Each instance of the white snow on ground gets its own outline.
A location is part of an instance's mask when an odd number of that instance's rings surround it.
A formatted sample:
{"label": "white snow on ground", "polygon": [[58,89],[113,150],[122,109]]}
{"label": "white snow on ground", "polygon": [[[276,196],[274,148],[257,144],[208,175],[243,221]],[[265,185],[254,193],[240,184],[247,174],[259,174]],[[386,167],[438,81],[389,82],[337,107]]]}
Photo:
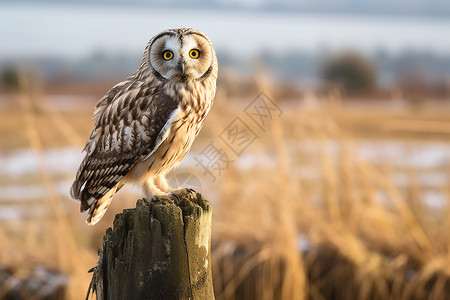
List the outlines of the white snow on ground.
{"label": "white snow on ground", "polygon": [[[370,140],[368,141],[356,141],[352,144],[360,158],[375,164],[386,164],[393,167],[392,179],[397,186],[405,186],[414,181],[426,188],[422,194],[423,200],[428,208],[438,208],[443,206],[447,198],[443,193],[441,187],[447,185],[450,176],[446,167],[450,165],[450,143],[440,142],[408,142],[392,140]],[[1,206],[0,213],[0,218],[14,218],[25,213],[23,205],[24,201],[46,198],[47,191],[44,185],[40,182],[25,185],[21,185],[21,177],[40,174],[38,157],[32,149],[27,148],[14,151],[0,152],[0,206],[2,201],[9,204]],[[67,147],[63,148],[47,149],[42,156],[47,168],[56,177],[56,187],[61,197],[67,197],[71,182],[83,157],[82,153],[80,148]],[[236,167],[243,170],[250,170],[256,167],[260,169],[270,169],[276,167],[277,159],[274,153],[261,151],[257,152],[243,152],[239,157],[232,157],[232,164]],[[193,173],[199,180],[204,189],[209,189],[214,186],[210,178],[198,164],[195,158],[199,157],[200,153],[191,151],[178,168],[178,172]],[[293,157],[312,155],[317,158],[317,154],[320,150],[320,142],[312,140],[292,141],[288,143],[289,154]],[[315,163],[305,164],[296,163],[290,165],[291,175],[300,179],[313,180],[322,176],[322,170],[320,164]],[[335,159],[339,159],[339,143],[330,139],[327,143],[327,150]],[[11,201],[18,201],[18,205],[11,205]],[[410,167],[415,170],[415,174],[408,171]],[[379,194],[380,201],[383,201],[383,195]],[[14,184],[5,184],[6,180]]]}

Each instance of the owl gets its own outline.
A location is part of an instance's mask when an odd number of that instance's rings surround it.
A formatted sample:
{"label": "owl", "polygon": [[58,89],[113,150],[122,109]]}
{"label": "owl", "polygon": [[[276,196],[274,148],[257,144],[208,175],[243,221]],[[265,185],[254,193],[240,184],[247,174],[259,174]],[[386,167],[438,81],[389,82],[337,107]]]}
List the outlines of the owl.
{"label": "owl", "polygon": [[179,164],[190,149],[204,122],[205,118],[212,106],[215,94],[218,71],[218,63],[212,43],[204,33],[191,28],[167,29],[151,38],[146,47],[140,67],[134,74],[116,85],[97,103],[94,114],[95,124],[91,134],[84,148],[85,156],[80,165],[70,192],[72,197],[79,200],[81,213],[89,209],[87,223],[93,226],[102,218],[109,206],[114,195],[128,182],[142,188],[147,200],[152,199],[171,198],[175,201],[186,189],[173,190],[169,186],[165,177],[168,172]]}

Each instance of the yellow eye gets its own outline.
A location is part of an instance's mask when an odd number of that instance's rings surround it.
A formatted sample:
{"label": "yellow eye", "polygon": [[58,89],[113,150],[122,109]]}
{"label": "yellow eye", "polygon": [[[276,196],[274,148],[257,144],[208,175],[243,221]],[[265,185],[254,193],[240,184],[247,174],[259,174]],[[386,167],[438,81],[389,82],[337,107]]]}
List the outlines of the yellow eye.
{"label": "yellow eye", "polygon": [[200,51],[196,49],[192,49],[191,51],[190,49],[189,56],[192,58],[197,59],[199,56],[200,55]]}
{"label": "yellow eye", "polygon": [[171,60],[173,57],[173,52],[169,50],[167,50],[163,52],[163,59],[166,60]]}

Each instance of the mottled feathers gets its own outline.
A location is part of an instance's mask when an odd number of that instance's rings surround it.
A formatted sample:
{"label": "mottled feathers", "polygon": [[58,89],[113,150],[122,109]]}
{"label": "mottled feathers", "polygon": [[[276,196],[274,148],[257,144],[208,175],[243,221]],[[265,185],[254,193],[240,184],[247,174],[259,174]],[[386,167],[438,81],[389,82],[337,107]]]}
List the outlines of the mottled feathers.
{"label": "mottled feathers", "polygon": [[[160,91],[150,93],[150,89],[144,88],[135,83],[131,83],[127,86],[119,90],[114,87],[108,95],[113,99],[104,98],[100,101],[95,113],[97,120],[88,142],[85,147],[87,154],[82,162],[71,190],[72,197],[81,200],[81,211],[88,210],[94,201],[101,198],[111,189],[126,175],[139,159],[148,155],[155,147],[157,139],[173,111],[177,109],[178,104],[174,99]],[[102,105],[106,102],[110,105]]]}

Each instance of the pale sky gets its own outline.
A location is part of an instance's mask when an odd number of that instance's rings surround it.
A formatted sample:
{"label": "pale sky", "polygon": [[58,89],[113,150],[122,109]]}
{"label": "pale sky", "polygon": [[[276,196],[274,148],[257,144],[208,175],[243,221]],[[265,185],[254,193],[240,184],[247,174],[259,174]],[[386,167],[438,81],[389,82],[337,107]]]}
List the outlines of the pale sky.
{"label": "pale sky", "polygon": [[108,53],[116,53],[137,54],[142,53],[147,41],[155,34],[167,28],[182,27],[192,27],[202,30],[210,37],[218,51],[229,51],[236,55],[250,56],[264,50],[280,52],[296,49],[307,51],[350,49],[365,51],[373,51],[379,47],[391,52],[403,51],[407,49],[422,50],[438,53],[450,53],[450,20],[441,18],[360,16],[352,15],[310,14],[255,13],[238,11],[157,9],[134,7],[113,7],[69,5],[27,4],[10,4],[0,3],[0,59],[13,58],[19,56],[34,57],[38,56],[83,57],[99,50]]}

